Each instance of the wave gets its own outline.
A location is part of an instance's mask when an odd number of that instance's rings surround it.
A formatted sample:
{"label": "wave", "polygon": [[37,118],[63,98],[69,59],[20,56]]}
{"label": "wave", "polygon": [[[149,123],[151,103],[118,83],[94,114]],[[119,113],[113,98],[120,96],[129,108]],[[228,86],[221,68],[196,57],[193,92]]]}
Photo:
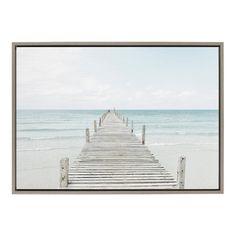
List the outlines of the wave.
{"label": "wave", "polygon": [[[68,136],[53,136],[49,137],[45,136],[37,137],[17,137],[17,140],[23,140],[27,141],[36,140],[62,140],[73,139],[77,139],[84,138],[84,134],[80,134],[82,135]],[[147,135],[153,136],[164,135],[168,136],[169,135],[188,135],[211,136],[216,136],[219,134],[217,133],[203,133],[185,132],[177,132],[173,133],[148,133]],[[140,133],[136,133],[136,136],[140,138],[142,134]]]}
{"label": "wave", "polygon": [[151,146],[170,146],[185,145],[193,145],[195,146],[198,145],[196,146],[201,145],[218,145],[218,143],[213,142],[211,143],[151,143],[146,145]]}
{"label": "wave", "polygon": [[78,139],[84,137],[84,135],[78,136],[78,135],[76,136],[61,136],[45,137],[18,137],[17,140],[58,140],[62,139],[60,140],[67,139],[76,139],[76,138]]}
{"label": "wave", "polygon": [[[147,132],[147,135],[151,135],[155,136],[162,135],[189,135],[206,136],[216,136],[220,133],[216,132],[187,132],[183,131],[169,132],[160,132],[156,131],[158,132]],[[142,133],[135,133],[138,137],[142,135]]]}
{"label": "wave", "polygon": [[78,146],[71,146],[69,147],[51,147],[35,148],[17,149],[17,152],[33,151],[48,151],[55,150],[70,149],[75,149],[77,148],[78,150]]}
{"label": "wave", "polygon": [[[147,134],[152,135],[200,135],[211,136],[218,135],[218,132],[189,132],[181,131],[178,131],[174,132],[150,132]],[[141,135],[140,133],[139,135]]]}
{"label": "wave", "polygon": [[56,128],[43,128],[41,129],[17,129],[17,131],[21,131],[34,132],[50,131],[80,131],[85,129],[80,128],[82,129],[76,128],[70,128],[66,129]]}

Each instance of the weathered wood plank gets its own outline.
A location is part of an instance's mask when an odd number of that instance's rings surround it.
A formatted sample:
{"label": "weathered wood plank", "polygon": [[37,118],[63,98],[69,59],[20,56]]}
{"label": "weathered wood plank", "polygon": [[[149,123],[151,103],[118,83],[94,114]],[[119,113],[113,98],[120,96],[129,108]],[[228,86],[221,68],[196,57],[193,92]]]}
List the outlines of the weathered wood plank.
{"label": "weathered wood plank", "polygon": [[72,173],[72,172],[77,173],[106,173],[113,174],[120,173],[124,173],[141,174],[145,174],[143,173],[149,174],[162,173],[160,172],[168,173],[165,169],[155,170],[157,171],[149,170],[127,170],[129,169],[125,170],[94,170],[96,169],[92,170],[91,169],[89,170],[82,170],[74,169],[70,169],[69,172]]}
{"label": "weathered wood plank", "polygon": [[124,174],[118,174],[100,173],[99,174],[93,173],[91,176],[90,173],[82,173],[76,172],[78,173],[70,173],[68,176],[70,177],[68,178],[73,177],[84,176],[86,178],[94,178],[92,177],[101,178],[109,178],[107,177],[116,178],[131,178],[135,179],[144,178],[167,178],[174,179],[174,177],[170,174],[169,173],[157,174],[159,173],[155,174],[156,173],[150,174],[146,174],[148,173],[142,174],[132,174],[128,173]]}
{"label": "weathered wood plank", "polygon": [[155,188],[162,187],[167,189],[170,185],[171,186],[175,187],[177,185],[174,183],[131,183],[127,184],[121,183],[113,184],[107,185],[109,184],[99,184],[97,183],[88,185],[87,183],[82,184],[76,183],[72,183],[68,186],[71,187],[76,187],[81,188],[83,187],[88,189],[92,188],[107,189],[111,189],[118,188],[122,189],[124,188],[128,188],[128,189],[133,187],[134,188],[143,189],[141,188],[145,189],[149,187],[150,188]]}

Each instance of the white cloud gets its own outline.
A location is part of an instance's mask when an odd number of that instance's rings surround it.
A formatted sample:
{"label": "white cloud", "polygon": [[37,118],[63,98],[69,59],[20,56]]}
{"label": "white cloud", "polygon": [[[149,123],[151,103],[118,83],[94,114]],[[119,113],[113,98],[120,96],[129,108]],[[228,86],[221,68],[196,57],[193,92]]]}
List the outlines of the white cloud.
{"label": "white cloud", "polygon": [[188,97],[192,96],[196,94],[196,91],[190,90],[192,91],[186,91],[188,90],[184,91],[183,91],[178,94],[178,97]]}
{"label": "white cloud", "polygon": [[172,93],[172,91],[168,90],[164,90],[160,89],[158,90],[157,90],[151,93],[152,95],[156,97],[163,98],[170,96]]}

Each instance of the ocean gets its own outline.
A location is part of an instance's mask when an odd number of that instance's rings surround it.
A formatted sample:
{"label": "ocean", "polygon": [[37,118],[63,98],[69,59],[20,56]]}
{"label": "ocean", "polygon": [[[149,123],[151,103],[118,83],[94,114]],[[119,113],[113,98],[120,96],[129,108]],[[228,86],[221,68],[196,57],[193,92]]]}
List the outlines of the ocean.
{"label": "ocean", "polygon": [[[218,110],[120,110],[120,113],[134,122],[134,132],[140,139],[142,125],[146,124],[146,144],[152,152],[160,161],[162,165],[176,177],[176,173],[178,157],[182,155],[186,156],[186,188],[191,189],[214,189],[218,188],[219,150],[218,130],[219,130]],[[59,187],[59,160],[64,157],[74,158],[78,156],[85,142],[85,129],[90,128],[92,135],[93,131],[93,121],[98,119],[105,110],[17,110],[17,187],[25,189],[55,189]]]}

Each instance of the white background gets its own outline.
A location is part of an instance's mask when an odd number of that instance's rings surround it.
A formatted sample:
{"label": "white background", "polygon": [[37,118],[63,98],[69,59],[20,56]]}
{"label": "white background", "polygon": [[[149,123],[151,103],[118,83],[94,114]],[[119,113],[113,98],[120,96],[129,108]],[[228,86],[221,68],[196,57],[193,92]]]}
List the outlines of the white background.
{"label": "white background", "polygon": [[[34,1],[19,0],[21,1],[1,0],[0,5],[0,110],[0,133],[1,137],[0,148],[1,163],[0,168],[0,235],[7,235],[140,235],[221,235],[226,234],[235,235],[236,192],[235,187],[236,172],[235,139],[235,90],[236,78],[235,74],[236,62],[236,48],[235,25],[236,19],[233,1],[208,1],[204,0],[192,1],[187,0],[159,1],[129,1],[125,0],[113,1],[74,1],[46,0]],[[225,41],[225,195],[220,195],[11,195],[11,45],[12,41]]]}

